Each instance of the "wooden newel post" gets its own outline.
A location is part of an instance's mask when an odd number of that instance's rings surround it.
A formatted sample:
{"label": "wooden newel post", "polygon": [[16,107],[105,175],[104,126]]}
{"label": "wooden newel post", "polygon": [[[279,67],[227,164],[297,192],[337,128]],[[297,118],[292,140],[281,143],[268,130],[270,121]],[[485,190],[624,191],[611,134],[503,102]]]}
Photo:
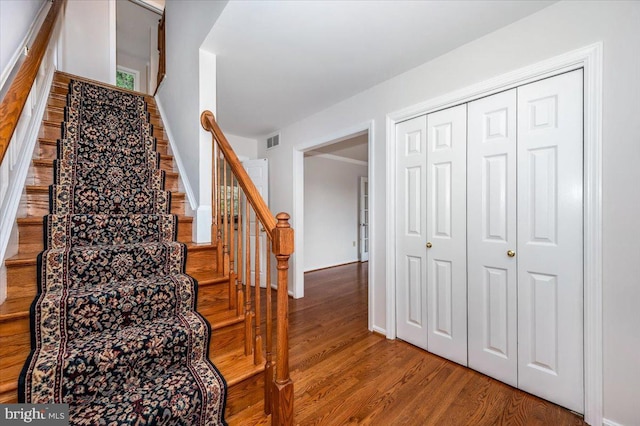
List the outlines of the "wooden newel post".
{"label": "wooden newel post", "polygon": [[293,383],[289,375],[289,352],[288,329],[288,278],[289,260],[294,248],[294,232],[289,223],[290,216],[285,213],[280,213],[276,216],[277,222],[272,241],[273,252],[277,260],[278,281],[277,296],[277,342],[276,375],[273,387],[272,410],[272,425],[293,425],[293,398],[294,394]]}

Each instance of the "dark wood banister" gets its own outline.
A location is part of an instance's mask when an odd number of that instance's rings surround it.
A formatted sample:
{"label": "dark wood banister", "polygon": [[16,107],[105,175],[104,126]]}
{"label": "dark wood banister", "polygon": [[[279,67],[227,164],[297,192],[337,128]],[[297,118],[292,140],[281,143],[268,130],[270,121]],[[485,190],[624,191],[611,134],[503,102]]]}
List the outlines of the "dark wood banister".
{"label": "dark wood banister", "polygon": [[16,127],[23,110],[46,51],[59,13],[66,0],[54,0],[47,15],[41,26],[37,35],[24,61],[21,65],[0,105],[0,164],[3,160]]}
{"label": "dark wood banister", "polygon": [[[278,213],[275,218],[236,155],[222,131],[218,125],[212,112],[204,111],[200,117],[203,128],[212,133],[213,142],[218,146],[250,205],[267,233],[271,242],[271,250],[277,261],[277,308],[276,365],[275,378],[270,395],[266,391],[265,398],[265,404],[269,403],[270,398],[271,407],[265,407],[272,417],[272,425],[293,425],[293,383],[290,377],[289,366],[288,317],[288,279],[289,259],[294,249],[294,233],[289,224],[290,216],[286,213]],[[213,187],[212,194],[220,193],[217,189]],[[250,277],[245,277],[246,282],[250,283]],[[216,212],[218,207],[212,206],[212,210]]]}

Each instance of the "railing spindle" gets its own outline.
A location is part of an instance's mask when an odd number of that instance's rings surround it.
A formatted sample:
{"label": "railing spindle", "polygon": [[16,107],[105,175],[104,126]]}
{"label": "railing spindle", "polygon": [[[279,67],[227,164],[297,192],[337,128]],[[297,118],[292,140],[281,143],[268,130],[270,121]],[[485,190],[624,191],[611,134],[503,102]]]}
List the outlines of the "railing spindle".
{"label": "railing spindle", "polygon": [[235,214],[236,208],[236,201],[235,192],[236,194],[235,186],[236,182],[232,173],[230,176],[230,218],[231,216],[230,225],[230,254],[229,258],[230,262],[229,287],[229,308],[234,310],[237,306],[236,276],[236,256],[237,258],[235,241],[237,233],[236,231],[237,219]]}
{"label": "railing spindle", "polygon": [[245,219],[246,254],[245,263],[245,355],[250,355],[252,351],[253,340],[252,335],[252,324],[251,320],[252,314],[251,289],[252,281],[251,270],[250,229],[251,215],[249,202],[246,202]]}
{"label": "railing spindle", "polygon": [[223,272],[225,276],[229,276],[229,268],[230,264],[229,253],[229,220],[228,191],[229,189],[227,171],[228,167],[227,166],[226,158],[224,156],[222,162],[223,171],[222,169],[223,181],[223,213],[223,251],[224,255]]}
{"label": "railing spindle", "polygon": [[222,157],[222,153],[219,149],[216,161],[216,189],[217,201],[216,205],[217,213],[216,217],[217,221],[217,227],[216,238],[215,243],[212,240],[212,244],[217,244],[216,245],[217,259],[217,272],[224,272],[223,261],[224,257],[223,254],[223,250],[221,234],[222,230],[221,203],[220,196],[221,198],[220,189]]}
{"label": "railing spindle", "polygon": [[244,258],[243,243],[243,227],[244,221],[242,201],[245,192],[240,191],[238,198],[238,269],[237,294],[237,315],[241,315],[244,309],[243,279],[243,269],[244,267],[243,262]]}
{"label": "railing spindle", "polygon": [[271,261],[272,250],[271,249],[271,243],[270,239],[267,243],[266,264],[266,328],[265,332],[266,336],[266,350],[265,373],[264,396],[264,410],[266,414],[271,414],[272,402],[272,393],[271,393],[273,377],[272,350],[273,343],[272,340],[272,314]]}
{"label": "railing spindle", "polygon": [[[212,196],[212,207],[211,205],[212,212],[211,235],[211,244],[216,245],[217,240],[218,224],[219,192],[219,183],[217,178],[218,176],[217,169],[218,171],[218,149],[217,144],[214,144],[212,151],[212,166],[213,170],[212,177],[212,186],[211,190]],[[219,262],[216,266],[220,267]]]}
{"label": "railing spindle", "polygon": [[264,363],[262,348],[261,323],[261,299],[260,294],[261,290],[260,283],[260,230],[261,226],[256,215],[255,228],[255,235],[254,239],[255,249],[255,264],[254,268],[255,282],[255,337],[254,360],[254,364],[257,365]]}

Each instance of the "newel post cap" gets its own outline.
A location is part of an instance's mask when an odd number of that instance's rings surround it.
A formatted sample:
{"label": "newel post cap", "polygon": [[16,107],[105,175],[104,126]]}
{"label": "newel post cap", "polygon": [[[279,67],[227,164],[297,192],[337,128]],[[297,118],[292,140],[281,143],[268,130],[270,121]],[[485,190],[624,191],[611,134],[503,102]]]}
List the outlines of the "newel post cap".
{"label": "newel post cap", "polygon": [[294,231],[290,226],[289,221],[290,217],[287,213],[281,212],[276,215],[277,223],[274,229],[273,247],[273,251],[276,256],[281,255],[290,256],[294,250]]}

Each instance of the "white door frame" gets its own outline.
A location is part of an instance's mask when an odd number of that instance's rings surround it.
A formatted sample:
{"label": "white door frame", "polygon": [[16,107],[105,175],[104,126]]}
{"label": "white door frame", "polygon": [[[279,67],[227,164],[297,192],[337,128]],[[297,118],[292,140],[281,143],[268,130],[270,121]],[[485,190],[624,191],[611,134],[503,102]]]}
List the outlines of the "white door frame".
{"label": "white door frame", "polygon": [[140,71],[134,69],[119,65],[117,65],[116,70],[122,72],[133,75],[134,77],[134,91],[140,92]]}
{"label": "white door frame", "polygon": [[294,233],[293,274],[293,288],[289,290],[289,294],[296,298],[304,297],[304,168],[304,152],[349,139],[355,136],[368,133],[368,168],[369,196],[369,241],[368,292],[368,323],[369,330],[373,330],[373,318],[372,311],[373,301],[372,280],[374,276],[375,259],[375,213],[373,208],[375,200],[374,179],[375,174],[374,151],[372,145],[374,138],[374,121],[370,120],[335,132],[328,135],[295,145],[293,149],[293,206],[292,217],[293,227],[298,231]]}
{"label": "white door frame", "polygon": [[[369,230],[367,230],[365,234],[364,227],[369,228],[369,220],[368,216],[370,208],[369,199],[369,189],[365,190],[365,182],[368,187],[368,177],[362,176],[359,177],[358,206],[358,237],[359,241],[358,250],[358,258],[360,262],[369,261]],[[364,249],[365,245],[367,249],[365,253]],[[366,217],[366,225],[365,222],[364,217]],[[365,202],[364,196],[367,197]],[[363,237],[366,233],[367,237]],[[365,213],[365,206],[366,208],[366,216]],[[364,241],[366,238],[366,244]]]}
{"label": "white door frame", "polygon": [[[584,375],[585,422],[594,425],[601,425],[603,420],[603,349],[602,326],[602,157],[602,65],[603,45],[599,42],[499,76],[494,78],[389,114],[386,119],[386,188],[387,200],[395,200],[395,126],[398,122],[470,101],[537,80],[580,68],[584,68],[584,168],[583,172],[584,198]],[[387,201],[386,239],[387,243],[386,264],[386,337],[393,340],[396,336],[395,281],[395,204]]]}

